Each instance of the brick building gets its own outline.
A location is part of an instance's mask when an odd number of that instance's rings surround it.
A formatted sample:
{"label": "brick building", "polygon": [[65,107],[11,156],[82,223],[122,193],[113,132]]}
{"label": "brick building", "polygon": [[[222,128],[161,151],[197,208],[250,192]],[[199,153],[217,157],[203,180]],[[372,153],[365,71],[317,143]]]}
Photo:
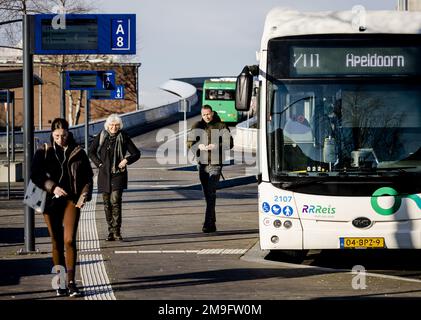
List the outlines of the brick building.
{"label": "brick building", "polygon": [[[65,61],[59,59],[63,56],[48,57],[50,56],[35,56],[34,61],[34,73],[40,77],[43,81],[43,85],[34,86],[34,121],[35,129],[48,129],[52,120],[60,115],[60,71],[75,70],[114,70],[116,74],[116,84],[125,86],[125,95],[124,100],[91,100],[91,111],[90,120],[103,118],[112,113],[124,113],[137,110],[139,104],[138,85],[138,74],[141,63],[123,62],[114,62],[110,56],[81,59],[81,57],[73,56],[67,56]],[[66,91],[66,117],[71,125],[83,123],[85,118],[84,112],[86,101],[85,99],[86,95],[86,91]],[[22,59],[20,51],[9,49],[0,49],[0,72],[4,70],[18,69],[22,69]],[[11,89],[15,92],[15,125],[18,130],[23,124],[23,92],[22,88]],[[0,108],[0,131],[5,131],[6,115],[4,108]],[[71,58],[79,60],[69,61]]]}

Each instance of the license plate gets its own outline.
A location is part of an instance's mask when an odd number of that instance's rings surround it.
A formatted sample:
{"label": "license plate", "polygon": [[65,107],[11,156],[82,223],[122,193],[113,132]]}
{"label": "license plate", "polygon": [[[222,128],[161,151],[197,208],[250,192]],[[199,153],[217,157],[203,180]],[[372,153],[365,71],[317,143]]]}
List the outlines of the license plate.
{"label": "license plate", "polygon": [[342,237],[344,238],[340,238],[340,248],[342,249],[355,248],[384,248],[385,246],[384,238],[378,237],[363,238],[357,237]]}

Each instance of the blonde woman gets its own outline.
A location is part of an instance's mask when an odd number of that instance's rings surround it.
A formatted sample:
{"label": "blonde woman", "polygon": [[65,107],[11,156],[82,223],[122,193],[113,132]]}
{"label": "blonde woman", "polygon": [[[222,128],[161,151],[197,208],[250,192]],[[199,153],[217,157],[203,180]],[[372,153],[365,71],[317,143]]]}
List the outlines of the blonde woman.
{"label": "blonde woman", "polygon": [[127,171],[127,166],[137,161],[140,157],[140,152],[128,135],[123,130],[123,123],[120,117],[116,114],[112,114],[105,120],[104,129],[94,139],[89,149],[89,157],[99,170],[98,177],[98,192],[102,193],[104,204],[105,215],[108,226],[108,234],[106,241],[123,240],[121,232],[122,218],[122,194],[124,189],[127,189],[128,176]]}

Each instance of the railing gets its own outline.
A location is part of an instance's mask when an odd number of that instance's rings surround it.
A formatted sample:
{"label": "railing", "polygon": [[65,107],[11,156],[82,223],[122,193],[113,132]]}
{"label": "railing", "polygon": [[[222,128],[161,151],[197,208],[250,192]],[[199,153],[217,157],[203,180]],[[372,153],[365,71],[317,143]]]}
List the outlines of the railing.
{"label": "railing", "polygon": [[[180,101],[150,109],[131,112],[120,115],[123,121],[125,131],[131,136],[135,136],[180,120],[182,120],[183,114],[179,112],[181,106],[182,100]],[[40,130],[34,132],[35,147],[41,147],[42,144],[46,142],[50,142],[50,130]],[[190,112],[187,113],[187,117],[200,113],[200,104],[196,93],[186,99],[192,107]],[[83,145],[84,143],[84,124],[71,127],[70,130],[72,132],[77,143]],[[89,123],[89,131],[91,138],[100,132],[104,127],[105,119],[102,119]],[[19,151],[23,151],[23,135],[21,131],[19,132],[15,132],[15,150]],[[6,133],[0,133],[0,151],[6,152]]]}

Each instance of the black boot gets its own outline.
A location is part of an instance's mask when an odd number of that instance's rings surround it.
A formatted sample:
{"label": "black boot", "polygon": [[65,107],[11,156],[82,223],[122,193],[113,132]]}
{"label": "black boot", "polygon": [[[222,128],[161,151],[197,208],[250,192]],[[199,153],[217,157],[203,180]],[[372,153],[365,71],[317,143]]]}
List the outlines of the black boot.
{"label": "black boot", "polygon": [[207,233],[209,233],[216,232],[217,228],[216,230],[216,225],[214,224],[204,224],[202,230],[202,232]]}
{"label": "black boot", "polygon": [[122,236],[120,231],[116,231],[114,235],[115,239],[121,241],[123,240]]}
{"label": "black boot", "polygon": [[107,241],[114,241],[115,240],[114,233],[112,232],[110,232],[107,237],[106,240]]}

